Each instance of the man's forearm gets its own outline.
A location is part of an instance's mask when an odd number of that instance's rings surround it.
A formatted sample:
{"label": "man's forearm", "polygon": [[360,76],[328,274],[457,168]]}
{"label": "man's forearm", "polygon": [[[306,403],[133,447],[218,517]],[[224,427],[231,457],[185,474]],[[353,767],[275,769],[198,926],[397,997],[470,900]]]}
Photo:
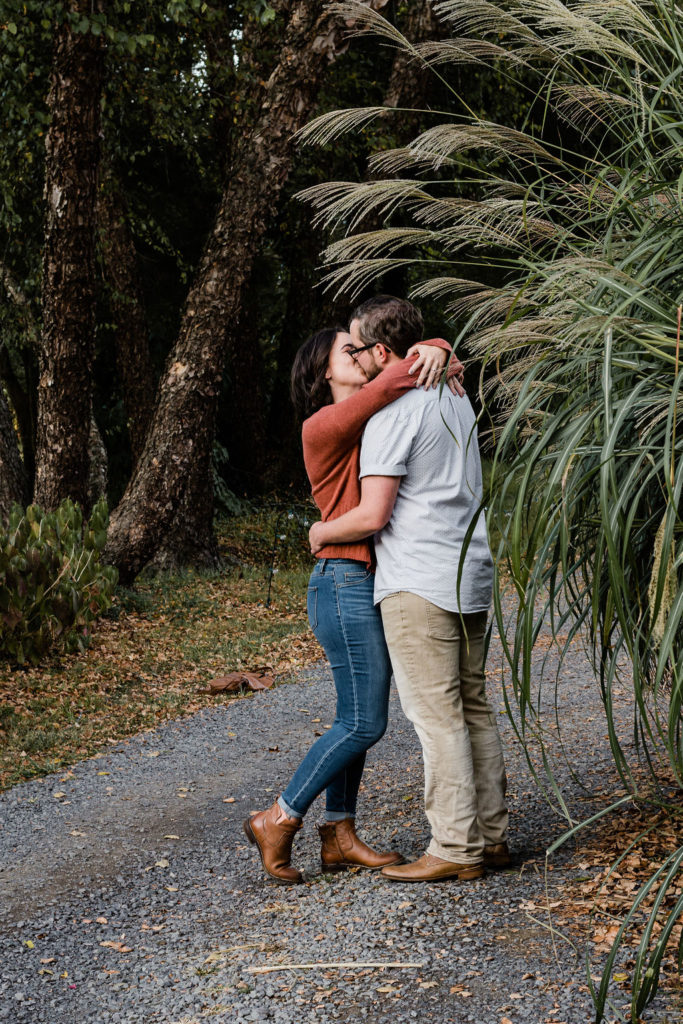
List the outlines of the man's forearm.
{"label": "man's forearm", "polygon": [[351,543],[371,536],[385,525],[378,516],[376,510],[368,509],[360,505],[335,519],[318,524],[318,539],[321,545]]}

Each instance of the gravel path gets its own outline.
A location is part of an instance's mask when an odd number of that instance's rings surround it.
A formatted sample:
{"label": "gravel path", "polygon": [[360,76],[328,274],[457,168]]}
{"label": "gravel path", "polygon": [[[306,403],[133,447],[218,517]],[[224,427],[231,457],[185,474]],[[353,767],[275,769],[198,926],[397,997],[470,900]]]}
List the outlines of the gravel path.
{"label": "gravel path", "polygon": [[[572,872],[570,847],[553,859],[553,870],[545,875],[545,849],[565,828],[541,797],[502,710],[500,643],[494,639],[489,660],[490,694],[499,709],[508,765],[515,868],[472,883],[394,884],[366,872],[320,875],[315,828],[321,807],[315,805],[295,846],[295,863],[306,871],[306,885],[286,888],[264,883],[256,853],[242,836],[241,819],[272,801],[317,732],[331,721],[333,682],[324,664],[304,672],[298,682],[206,711],[130,740],[66,773],[18,786],[0,798],[0,1020],[21,1024],[121,1024],[277,1021],[289,1024],[338,1021],[510,1024],[581,1024],[592,1019],[583,958],[561,935],[552,938],[543,904]],[[372,842],[395,846],[411,859],[423,852],[428,836],[421,802],[421,758],[416,740],[393,693],[389,732],[369,756],[359,829]],[[557,768],[573,813],[582,818],[592,806],[580,782],[594,790],[596,773],[608,780],[610,760],[592,672],[578,649],[561,674],[561,695],[565,733],[578,779],[564,766]],[[252,974],[249,967],[341,962],[352,966]],[[647,1020],[673,1021],[660,999]],[[379,963],[419,964],[411,968],[362,966]],[[553,673],[553,654],[541,649],[550,677]]]}

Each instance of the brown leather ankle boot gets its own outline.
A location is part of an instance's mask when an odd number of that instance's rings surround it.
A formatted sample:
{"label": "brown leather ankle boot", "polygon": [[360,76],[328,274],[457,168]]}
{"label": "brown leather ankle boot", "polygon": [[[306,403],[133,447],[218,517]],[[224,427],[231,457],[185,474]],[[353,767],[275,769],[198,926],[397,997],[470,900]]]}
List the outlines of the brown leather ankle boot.
{"label": "brown leather ankle boot", "polygon": [[374,850],[364,843],[356,834],[354,818],[347,818],[343,820],[326,823],[318,827],[322,842],[321,853],[321,865],[324,872],[339,871],[351,866],[358,866],[372,870],[378,870],[385,866],[403,863],[403,858],[396,850],[382,853]]}
{"label": "brown leather ankle boot", "polygon": [[302,882],[302,874],[290,865],[292,844],[295,835],[301,828],[303,823],[301,819],[289,818],[276,801],[271,807],[252,816],[243,823],[245,833],[250,842],[257,845],[264,871],[279,884],[296,884]]}

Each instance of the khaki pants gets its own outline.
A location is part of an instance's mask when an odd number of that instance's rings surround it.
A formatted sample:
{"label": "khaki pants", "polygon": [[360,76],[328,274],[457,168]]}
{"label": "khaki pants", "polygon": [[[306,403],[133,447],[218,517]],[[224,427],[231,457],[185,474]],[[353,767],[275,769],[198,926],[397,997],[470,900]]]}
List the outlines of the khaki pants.
{"label": "khaki pants", "polygon": [[506,777],[501,743],[495,718],[485,695],[484,646],[487,613],[459,614],[441,609],[413,593],[399,592],[382,600],[381,609],[384,629],[402,709],[414,726],[422,745],[425,776],[425,810],[433,833],[427,853],[458,863],[481,862],[483,846],[505,842],[508,816],[505,803]]}

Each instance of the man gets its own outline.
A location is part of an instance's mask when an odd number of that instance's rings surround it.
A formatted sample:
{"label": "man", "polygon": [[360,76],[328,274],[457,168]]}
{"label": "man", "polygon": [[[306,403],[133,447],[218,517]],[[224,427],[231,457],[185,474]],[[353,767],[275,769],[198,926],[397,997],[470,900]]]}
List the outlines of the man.
{"label": "man", "polygon": [[[498,728],[485,694],[484,641],[494,573],[483,515],[479,515],[482,488],[475,415],[467,398],[453,396],[445,387],[442,392],[413,390],[373,416],[366,426],[361,453],[362,498],[359,506],[338,519],[314,525],[311,531],[312,550],[318,551],[322,544],[350,542],[377,530],[375,604],[380,604],[386,639],[403,711],[416,729],[422,746],[425,772],[425,809],[433,834],[426,853],[413,863],[386,867],[381,873],[392,880],[417,882],[449,878],[474,879],[484,874],[484,866],[501,867],[510,862],[506,839],[505,770]],[[404,354],[422,332],[422,316],[412,304],[389,296],[377,296],[354,309],[350,327],[354,356],[370,379]]]}

